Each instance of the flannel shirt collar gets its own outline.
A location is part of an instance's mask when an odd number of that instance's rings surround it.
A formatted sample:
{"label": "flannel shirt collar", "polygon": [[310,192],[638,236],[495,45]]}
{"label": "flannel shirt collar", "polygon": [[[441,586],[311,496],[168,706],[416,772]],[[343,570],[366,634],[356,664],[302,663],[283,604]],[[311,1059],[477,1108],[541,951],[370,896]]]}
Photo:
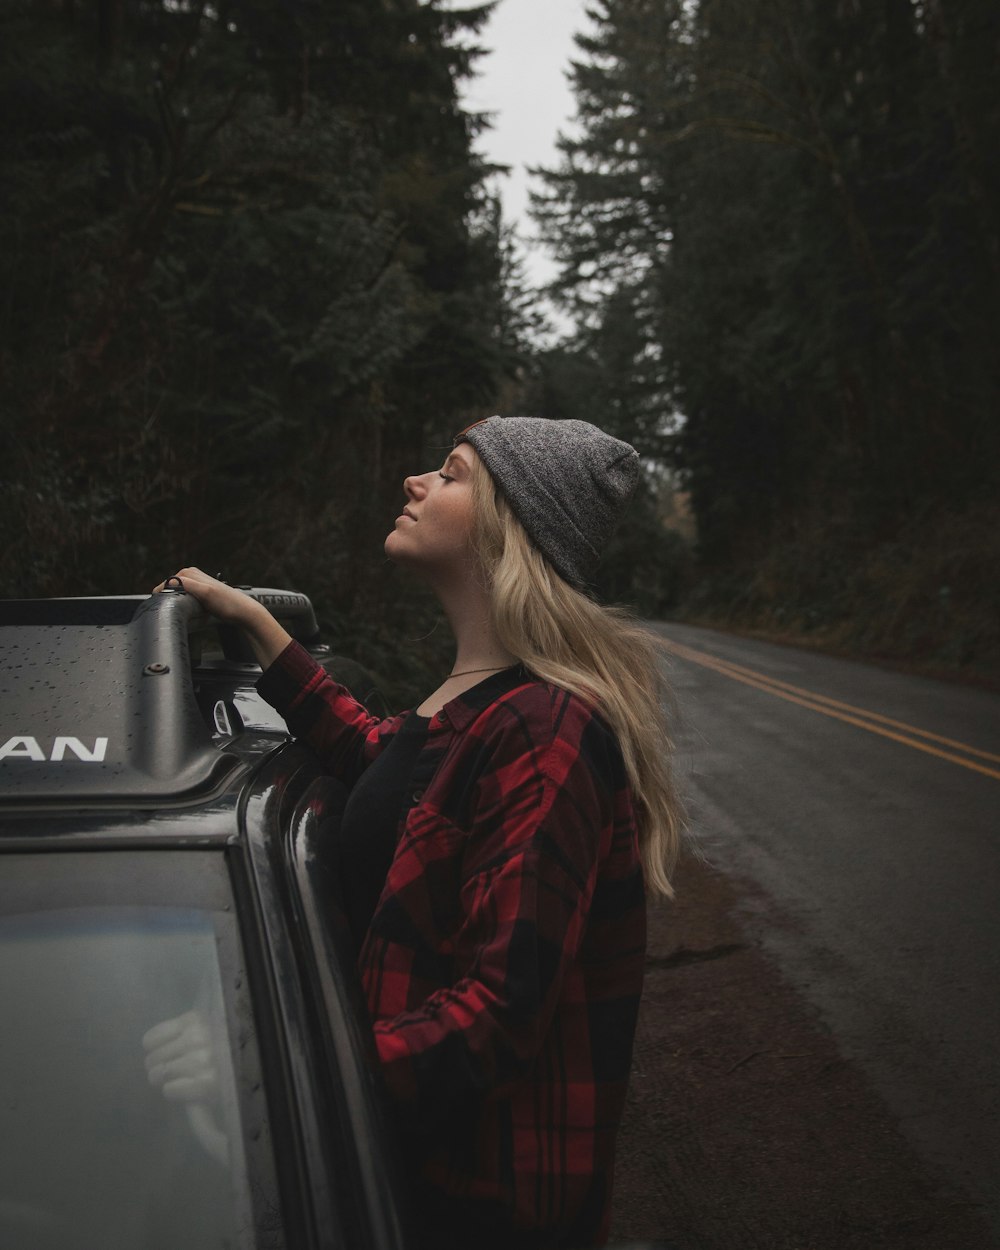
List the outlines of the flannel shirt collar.
{"label": "flannel shirt collar", "polygon": [[464,730],[488,706],[502,696],[533,680],[522,664],[516,664],[488,677],[448,702],[431,721],[432,730],[443,722],[456,731]]}

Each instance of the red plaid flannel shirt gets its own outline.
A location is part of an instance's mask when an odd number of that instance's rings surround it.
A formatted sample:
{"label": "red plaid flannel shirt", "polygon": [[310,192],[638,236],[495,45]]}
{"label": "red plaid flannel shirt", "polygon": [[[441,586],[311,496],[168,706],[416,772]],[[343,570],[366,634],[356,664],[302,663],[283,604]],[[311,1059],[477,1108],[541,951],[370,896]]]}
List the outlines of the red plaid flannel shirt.
{"label": "red plaid flannel shirt", "polygon": [[[600,1245],[607,1236],[615,1139],[628,1079],[645,955],[645,904],[634,809],[619,746],[605,722],[577,697],[514,669],[488,679],[446,705],[433,719],[415,771],[412,803],[402,815],[399,844],[358,962],[385,1080],[421,1160],[424,1181],[446,1195],[487,1204],[516,1228],[543,1233],[537,1245]],[[260,690],[333,773],[350,784],[385,746],[403,718],[374,719],[293,643],[261,678]]]}

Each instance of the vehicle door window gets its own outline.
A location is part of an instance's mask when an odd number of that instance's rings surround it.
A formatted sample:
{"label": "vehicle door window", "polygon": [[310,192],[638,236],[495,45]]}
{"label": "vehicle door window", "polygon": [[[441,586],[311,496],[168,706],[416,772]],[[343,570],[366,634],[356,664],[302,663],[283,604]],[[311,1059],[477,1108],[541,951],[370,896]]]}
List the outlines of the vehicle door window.
{"label": "vehicle door window", "polygon": [[0,1244],[7,1250],[213,1250],[284,1245],[257,1048],[225,855],[214,850],[48,852],[3,855],[0,869]]}

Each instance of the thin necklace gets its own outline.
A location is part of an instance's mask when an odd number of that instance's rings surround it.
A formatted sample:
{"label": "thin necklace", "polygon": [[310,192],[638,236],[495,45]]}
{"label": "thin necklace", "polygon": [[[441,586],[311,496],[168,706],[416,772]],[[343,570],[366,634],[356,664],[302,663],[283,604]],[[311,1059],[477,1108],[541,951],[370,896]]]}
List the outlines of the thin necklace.
{"label": "thin necklace", "polygon": [[492,671],[498,671],[510,666],[506,665],[500,665],[486,668],[477,668],[450,673],[447,679],[483,672]]}

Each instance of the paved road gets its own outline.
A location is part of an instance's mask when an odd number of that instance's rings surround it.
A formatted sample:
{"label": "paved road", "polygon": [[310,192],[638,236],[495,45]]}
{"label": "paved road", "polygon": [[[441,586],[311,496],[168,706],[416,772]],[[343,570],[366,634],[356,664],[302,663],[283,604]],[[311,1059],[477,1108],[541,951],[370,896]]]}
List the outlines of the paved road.
{"label": "paved road", "polygon": [[713,865],[757,883],[777,907],[748,894],[748,911],[765,947],[820,1012],[847,1056],[860,1064],[934,1174],[981,1205],[1000,1242],[1000,696],[696,627],[669,623],[655,626],[672,647],[671,677],[678,705],[678,767],[697,839]]}

